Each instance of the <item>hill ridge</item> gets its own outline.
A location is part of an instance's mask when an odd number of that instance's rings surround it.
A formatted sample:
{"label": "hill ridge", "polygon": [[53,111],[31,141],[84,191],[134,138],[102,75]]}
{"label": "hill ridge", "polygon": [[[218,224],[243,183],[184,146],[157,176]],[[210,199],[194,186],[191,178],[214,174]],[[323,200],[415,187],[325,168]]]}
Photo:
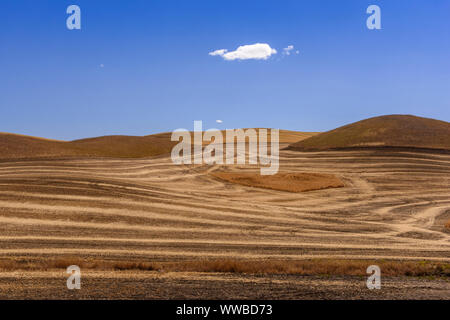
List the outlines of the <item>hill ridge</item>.
{"label": "hill ridge", "polygon": [[412,115],[401,115],[396,114],[392,115],[377,116],[349,124],[340,127],[292,144],[286,149],[301,151],[317,151],[347,149],[376,148],[407,148],[433,150],[450,150],[450,123],[440,120],[420,117]]}
{"label": "hill ridge", "polygon": [[[141,158],[157,156],[169,154],[178,141],[171,141],[171,131],[143,136],[119,135],[109,135],[72,140],[72,141],[55,140],[13,133],[0,133],[0,159],[22,159],[41,158],[64,157],[95,157],[118,158]],[[280,130],[280,142],[287,144],[309,137],[315,133]]]}

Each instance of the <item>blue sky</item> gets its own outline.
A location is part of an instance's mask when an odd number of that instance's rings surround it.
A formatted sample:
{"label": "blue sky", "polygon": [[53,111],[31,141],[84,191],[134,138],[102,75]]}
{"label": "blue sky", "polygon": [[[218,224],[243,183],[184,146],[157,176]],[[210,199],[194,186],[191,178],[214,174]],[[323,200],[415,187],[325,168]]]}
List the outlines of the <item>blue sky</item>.
{"label": "blue sky", "polygon": [[[142,135],[182,128],[192,129],[194,120],[203,120],[205,128],[267,127],[306,131],[324,131],[365,118],[385,114],[412,114],[450,121],[450,0],[403,0],[387,1],[341,0],[275,1],[257,0],[136,1],[70,0],[1,0],[0,5],[0,131],[11,132],[58,139],[72,139],[113,134]],[[241,46],[256,43],[266,43],[279,52],[266,60],[227,61],[219,56],[210,56],[208,52],[225,48],[231,51]],[[366,8],[373,3],[381,7],[382,30],[367,30],[366,25]],[[82,30],[66,29],[66,9],[71,3],[81,7]],[[292,45],[301,53],[287,56],[282,54],[283,48]]]}

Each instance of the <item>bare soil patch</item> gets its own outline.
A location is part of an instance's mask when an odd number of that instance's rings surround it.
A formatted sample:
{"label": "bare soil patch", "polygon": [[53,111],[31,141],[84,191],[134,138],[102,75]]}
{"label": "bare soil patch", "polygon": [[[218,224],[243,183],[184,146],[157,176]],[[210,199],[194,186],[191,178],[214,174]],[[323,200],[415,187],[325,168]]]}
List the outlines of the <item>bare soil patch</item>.
{"label": "bare soil patch", "polygon": [[331,174],[311,173],[278,173],[274,175],[267,176],[263,176],[258,173],[245,173],[223,172],[213,172],[212,175],[218,178],[232,183],[236,183],[245,186],[292,192],[296,193],[331,188],[337,188],[344,187],[344,183],[337,177]]}
{"label": "bare soil patch", "polygon": [[282,300],[341,299],[426,299],[450,299],[450,281],[441,278],[411,277],[382,277],[382,285],[381,290],[369,290],[366,285],[367,277],[355,276],[312,276],[290,275],[256,275],[221,273],[164,272],[152,271],[89,271],[82,271],[81,290],[68,290],[66,286],[67,273],[59,271],[6,272],[0,274],[0,299],[181,299],[231,299]]}

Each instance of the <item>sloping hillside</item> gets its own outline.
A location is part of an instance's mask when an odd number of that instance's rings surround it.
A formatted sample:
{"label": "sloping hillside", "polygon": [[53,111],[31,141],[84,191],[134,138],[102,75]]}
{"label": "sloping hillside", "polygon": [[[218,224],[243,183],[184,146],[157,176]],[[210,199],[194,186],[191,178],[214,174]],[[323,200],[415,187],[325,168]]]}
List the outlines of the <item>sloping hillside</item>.
{"label": "sloping hillside", "polygon": [[312,151],[336,149],[357,148],[384,147],[400,147],[426,149],[450,150],[450,123],[443,121],[407,115],[389,115],[371,118],[354,123],[326,132],[317,135],[290,145],[287,149],[305,151]]}
{"label": "sloping hillside", "polygon": [[175,143],[170,141],[170,133],[165,133],[141,137],[131,136],[108,136],[78,140],[68,142],[64,141],[51,140],[14,134],[2,133],[0,136],[0,159],[24,158],[59,157],[81,156],[94,157],[136,158],[154,156],[169,153]]}
{"label": "sloping hillside", "polygon": [[[126,158],[141,158],[169,154],[176,143],[171,141],[171,132],[144,136],[126,136],[122,135],[106,136],[70,141],[61,141],[8,133],[0,133],[0,159],[42,158],[63,157],[103,157]],[[310,137],[316,133],[290,131],[284,130],[280,130],[280,143],[290,143]],[[211,142],[205,141],[204,144],[208,144]]]}

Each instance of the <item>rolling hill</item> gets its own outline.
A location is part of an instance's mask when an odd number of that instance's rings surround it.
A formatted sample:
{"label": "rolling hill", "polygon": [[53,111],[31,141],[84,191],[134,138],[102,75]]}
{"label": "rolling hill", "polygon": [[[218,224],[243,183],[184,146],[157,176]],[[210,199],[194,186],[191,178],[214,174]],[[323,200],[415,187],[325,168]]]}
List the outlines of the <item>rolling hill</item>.
{"label": "rolling hill", "polygon": [[450,123],[443,121],[409,115],[388,115],[371,118],[340,127],[331,131],[325,132],[292,144],[286,149],[302,151],[314,151],[344,149],[365,148],[384,148],[388,147],[421,149],[450,150]]}
{"label": "rolling hill", "polygon": [[0,159],[27,158],[75,157],[77,156],[96,157],[135,158],[154,156],[169,153],[172,147],[175,143],[170,141],[170,133],[164,133],[140,137],[136,136],[108,136],[69,141],[63,141],[53,140],[7,133],[0,133]]}
{"label": "rolling hill", "polygon": [[[61,157],[95,157],[118,158],[142,158],[168,154],[177,142],[171,141],[171,132],[142,136],[113,135],[69,141],[52,140],[36,137],[7,133],[0,133],[0,159],[46,158]],[[286,130],[280,130],[280,143],[292,143],[310,137],[316,133],[290,131]]]}

